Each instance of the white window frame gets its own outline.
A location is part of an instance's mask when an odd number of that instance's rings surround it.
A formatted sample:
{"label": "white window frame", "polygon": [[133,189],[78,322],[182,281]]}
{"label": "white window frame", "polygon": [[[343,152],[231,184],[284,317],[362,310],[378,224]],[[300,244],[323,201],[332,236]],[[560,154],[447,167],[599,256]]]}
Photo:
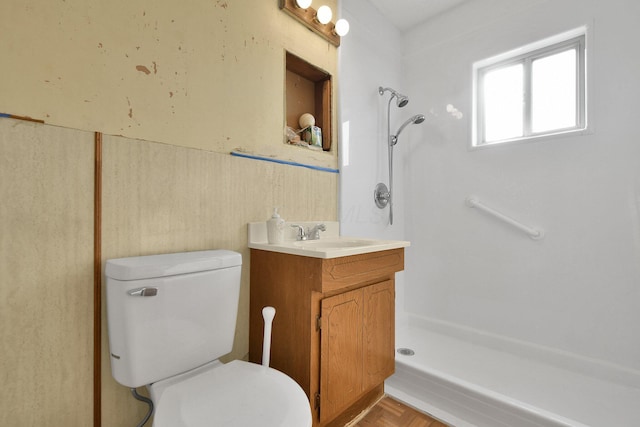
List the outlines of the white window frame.
{"label": "white window frame", "polygon": [[[544,139],[551,136],[583,133],[588,129],[587,110],[587,32],[585,26],[580,28],[546,39],[500,55],[473,63],[473,89],[474,93],[473,110],[473,123],[471,149],[497,146],[507,143],[521,142]],[[572,127],[535,133],[531,129],[531,64],[535,60],[568,50],[575,48],[577,53],[576,82],[576,125]],[[524,98],[523,119],[523,136],[508,139],[486,142],[484,134],[483,97],[482,89],[484,76],[487,72],[512,65],[522,63],[524,67],[524,80],[523,84]]]}

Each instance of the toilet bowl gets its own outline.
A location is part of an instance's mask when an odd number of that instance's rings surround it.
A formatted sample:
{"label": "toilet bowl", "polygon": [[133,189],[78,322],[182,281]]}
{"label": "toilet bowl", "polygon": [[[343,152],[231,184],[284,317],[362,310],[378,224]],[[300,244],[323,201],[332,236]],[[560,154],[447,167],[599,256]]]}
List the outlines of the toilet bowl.
{"label": "toilet bowl", "polygon": [[155,384],[150,387],[152,398],[157,404],[154,419],[154,427],[168,427],[183,426],[187,427],[206,426],[244,427],[252,426],[273,427],[277,426],[312,427],[308,400],[299,385],[289,377],[277,370],[252,363],[237,360],[217,366],[207,366],[194,376],[181,381],[168,384]]}
{"label": "toilet bowl", "polygon": [[234,427],[312,427],[309,399],[300,386],[285,374],[269,367],[237,360],[224,364],[217,359],[232,351],[240,287],[241,255],[232,251],[216,250],[173,254],[169,254],[107,260],[105,272],[106,278],[107,314],[112,375],[122,385],[133,388],[147,386],[154,405],[154,427],[198,427],[207,426]]}

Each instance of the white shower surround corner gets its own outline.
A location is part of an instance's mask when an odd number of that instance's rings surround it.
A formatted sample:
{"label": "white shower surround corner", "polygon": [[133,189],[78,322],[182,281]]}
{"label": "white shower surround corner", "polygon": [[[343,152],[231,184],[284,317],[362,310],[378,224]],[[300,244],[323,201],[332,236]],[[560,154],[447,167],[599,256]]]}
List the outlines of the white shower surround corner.
{"label": "white shower surround corner", "polygon": [[[612,391],[596,406],[578,390],[573,398],[589,407],[581,411],[567,401],[566,408],[555,406],[546,413],[537,411],[542,405],[518,400],[516,389],[492,393],[491,388],[474,385],[473,370],[458,377],[447,371],[435,375],[429,361],[420,374],[417,367],[397,358],[397,375],[386,385],[414,405],[410,391],[441,385],[440,393],[430,394],[430,412],[457,426],[492,425],[596,426],[608,407],[619,427],[640,425],[638,412],[631,403],[626,414],[618,404],[638,396],[640,386],[636,381],[640,365],[640,173],[638,168],[640,129],[634,124],[640,115],[640,85],[633,70],[640,69],[635,41],[640,35],[633,18],[640,15],[640,2],[581,0],[474,0],[405,33],[384,24],[384,17],[364,0],[343,0],[343,14],[355,24],[340,48],[340,121],[350,121],[349,164],[341,170],[340,209],[342,231],[350,235],[411,240],[412,246],[406,250],[405,271],[397,280],[398,343],[410,329],[421,338],[401,345],[416,347],[437,343],[465,346],[491,336],[491,344],[482,344],[507,363],[520,348],[529,363],[541,363],[567,381],[590,371],[590,378]],[[589,80],[595,132],[586,136],[469,151],[471,104],[471,66],[473,62],[582,25],[590,27]],[[392,128],[415,113],[428,115],[424,125],[411,128],[396,147],[395,225],[388,226],[372,201],[373,188],[387,174],[384,106],[375,94],[379,85],[392,86],[411,98],[407,107],[392,112]],[[547,235],[537,242],[496,220],[466,207],[463,201],[472,194],[480,197],[493,207],[524,222],[542,227]],[[524,423],[520,409],[543,417],[529,419],[533,424],[515,424],[507,418],[497,425],[496,413],[507,413]],[[464,114],[461,119],[446,113],[448,103]]]}

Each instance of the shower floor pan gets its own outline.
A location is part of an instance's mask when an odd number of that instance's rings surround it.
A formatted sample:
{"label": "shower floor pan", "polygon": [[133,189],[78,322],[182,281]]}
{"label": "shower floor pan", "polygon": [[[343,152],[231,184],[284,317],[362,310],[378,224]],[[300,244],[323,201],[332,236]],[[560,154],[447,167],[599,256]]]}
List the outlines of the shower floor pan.
{"label": "shower floor pan", "polygon": [[571,360],[571,356],[547,351],[536,347],[527,348],[520,342],[511,349],[506,342],[492,343],[486,336],[453,330],[458,328],[434,323],[428,320],[417,318],[410,321],[409,326],[397,331],[396,344],[397,349],[412,349],[413,355],[396,354],[396,373],[385,382],[385,391],[390,395],[430,414],[455,427],[601,427],[605,426],[628,427],[640,426],[640,380],[637,372],[606,366],[598,366],[586,359]]}

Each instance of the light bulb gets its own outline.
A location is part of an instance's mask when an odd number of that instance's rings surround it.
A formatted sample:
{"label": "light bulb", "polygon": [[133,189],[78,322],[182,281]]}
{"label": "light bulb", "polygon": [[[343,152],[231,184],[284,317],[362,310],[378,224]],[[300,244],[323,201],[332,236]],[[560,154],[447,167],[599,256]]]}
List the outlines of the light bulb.
{"label": "light bulb", "polygon": [[301,8],[305,9],[309,8],[312,3],[312,0],[296,0],[296,3],[299,8]]}
{"label": "light bulb", "polygon": [[332,18],[332,12],[330,7],[325,5],[319,7],[316,14],[316,19],[322,24],[326,24],[330,22]]}
{"label": "light bulb", "polygon": [[335,27],[335,31],[338,36],[344,36],[348,33],[350,28],[349,23],[346,19],[340,19],[336,22]]}

